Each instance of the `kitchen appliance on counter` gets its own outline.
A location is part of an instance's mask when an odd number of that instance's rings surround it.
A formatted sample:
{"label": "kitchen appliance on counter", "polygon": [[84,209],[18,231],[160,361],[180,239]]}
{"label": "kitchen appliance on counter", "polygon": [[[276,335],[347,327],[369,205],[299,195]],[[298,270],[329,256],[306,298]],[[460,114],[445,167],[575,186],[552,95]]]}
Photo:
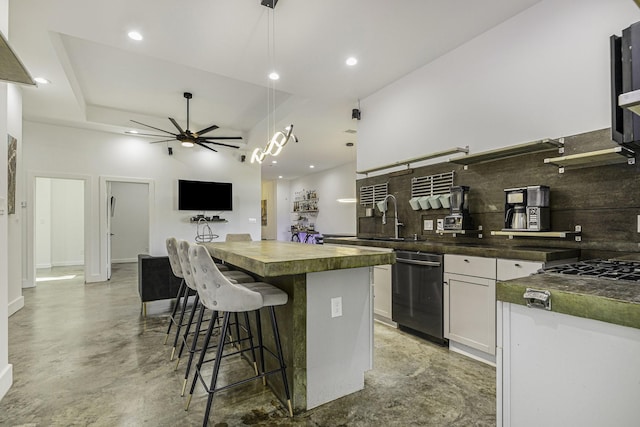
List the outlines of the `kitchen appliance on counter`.
{"label": "kitchen appliance on counter", "polygon": [[444,230],[470,230],[474,228],[473,221],[469,213],[468,200],[468,196],[469,186],[452,186],[450,189],[450,214],[444,218]]}
{"label": "kitchen appliance on counter", "polygon": [[548,186],[536,185],[532,186],[503,189],[505,193],[505,209],[504,226],[503,231],[546,231],[550,230],[550,210],[549,206],[550,194],[550,189]]}
{"label": "kitchen appliance on counter", "polygon": [[409,251],[396,251],[396,262],[392,268],[392,320],[400,325],[427,335],[431,340],[442,344],[446,342],[444,338],[443,319],[444,308],[443,303],[443,256],[438,254],[432,254]]}

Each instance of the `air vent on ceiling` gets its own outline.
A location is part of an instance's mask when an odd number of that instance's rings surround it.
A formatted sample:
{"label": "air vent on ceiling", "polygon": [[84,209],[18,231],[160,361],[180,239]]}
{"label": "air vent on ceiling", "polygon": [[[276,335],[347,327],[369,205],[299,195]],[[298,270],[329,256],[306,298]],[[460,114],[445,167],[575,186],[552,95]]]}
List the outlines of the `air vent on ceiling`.
{"label": "air vent on ceiling", "polygon": [[352,129],[348,129],[343,132],[351,134],[356,134],[357,132],[356,130]]}

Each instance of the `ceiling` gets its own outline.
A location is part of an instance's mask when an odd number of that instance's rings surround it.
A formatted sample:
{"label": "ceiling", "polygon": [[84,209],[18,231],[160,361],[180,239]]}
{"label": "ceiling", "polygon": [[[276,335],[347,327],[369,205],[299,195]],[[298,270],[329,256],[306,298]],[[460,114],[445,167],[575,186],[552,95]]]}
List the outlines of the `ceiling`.
{"label": "ceiling", "polygon": [[[396,1],[368,0],[280,0],[273,12],[256,0],[47,0],[9,0],[9,43],[33,76],[43,76],[52,82],[23,89],[23,117],[27,120],[121,133],[130,129],[146,130],[131,123],[132,119],[174,132],[168,117],[174,117],[182,126],[186,126],[186,107],[183,92],[193,92],[190,108],[190,129],[196,131],[215,123],[221,128],[206,135],[240,135],[245,138],[239,153],[249,155],[255,147],[264,147],[270,135],[269,124],[275,120],[277,129],[292,123],[300,142],[286,145],[274,166],[269,156],[262,167],[262,179],[291,179],[354,161],[356,149],[345,145],[349,142],[357,143],[357,120],[351,120],[351,110],[364,98],[540,1],[536,0],[400,0]],[[275,84],[276,95],[273,107],[268,100],[270,62],[268,36],[269,13],[273,13],[275,41],[274,65],[281,77]],[[183,148],[176,142],[169,143],[176,150],[198,149],[205,155],[217,155],[199,147]],[[145,39],[137,42],[126,37],[129,31],[138,30]],[[349,55],[358,58],[358,64],[349,68],[344,62]],[[167,143],[160,143],[156,149],[166,151]],[[275,109],[275,119],[267,117]]]}

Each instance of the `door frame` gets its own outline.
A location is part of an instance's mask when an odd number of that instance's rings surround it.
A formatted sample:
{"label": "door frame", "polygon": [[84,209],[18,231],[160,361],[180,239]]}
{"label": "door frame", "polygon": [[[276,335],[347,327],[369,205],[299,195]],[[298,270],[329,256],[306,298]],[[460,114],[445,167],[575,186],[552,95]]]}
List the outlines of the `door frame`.
{"label": "door frame", "polygon": [[79,180],[83,181],[84,187],[84,271],[85,283],[90,282],[93,276],[89,268],[92,257],[91,241],[90,230],[92,229],[91,216],[91,189],[93,185],[93,178],[89,175],[36,171],[27,171],[27,228],[27,240],[26,275],[23,281],[22,288],[36,287],[36,264],[35,260],[36,256],[35,210],[36,178]]}
{"label": "door frame", "polygon": [[110,240],[108,224],[108,216],[110,213],[110,204],[108,198],[108,183],[113,182],[147,184],[149,192],[148,197],[148,240],[148,247],[151,248],[151,241],[153,234],[153,218],[155,218],[155,184],[154,180],[147,178],[138,178],[103,175],[99,177],[99,227],[99,261],[101,277],[103,281],[108,280],[108,273],[111,267],[110,262],[109,245],[108,238]]}

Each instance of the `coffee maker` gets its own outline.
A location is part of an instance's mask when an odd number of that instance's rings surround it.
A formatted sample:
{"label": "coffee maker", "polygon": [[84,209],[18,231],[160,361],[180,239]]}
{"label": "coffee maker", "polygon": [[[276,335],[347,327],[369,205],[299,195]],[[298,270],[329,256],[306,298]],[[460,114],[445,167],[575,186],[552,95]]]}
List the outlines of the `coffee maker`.
{"label": "coffee maker", "polygon": [[450,189],[450,214],[444,218],[444,230],[470,230],[474,228],[473,221],[470,215],[468,205],[468,196],[469,186],[452,186]]}
{"label": "coffee maker", "polygon": [[549,202],[550,188],[547,186],[536,185],[532,186],[504,189],[505,195],[505,209],[504,226],[503,231],[548,231],[550,228],[550,213]]}

